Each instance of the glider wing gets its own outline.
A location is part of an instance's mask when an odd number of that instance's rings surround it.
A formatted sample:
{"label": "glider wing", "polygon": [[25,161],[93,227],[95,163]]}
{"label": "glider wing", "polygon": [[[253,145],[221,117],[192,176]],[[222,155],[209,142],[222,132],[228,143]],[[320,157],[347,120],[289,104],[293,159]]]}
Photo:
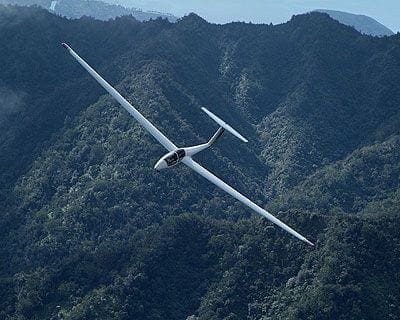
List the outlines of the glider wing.
{"label": "glider wing", "polygon": [[256,204],[240,193],[224,182],[213,174],[189,157],[182,160],[183,163],[190,168],[223,190],[253,210],[266,218],[292,235],[301,240],[312,246],[315,245],[290,227]]}
{"label": "glider wing", "polygon": [[76,53],[67,44],[63,43],[63,47],[67,49],[69,52],[77,61],[101,86],[123,106],[144,128],[162,145],[169,151],[175,150],[178,148],[162,133],[149,121],[137,110],[115,89],[106,81],[92,68]]}

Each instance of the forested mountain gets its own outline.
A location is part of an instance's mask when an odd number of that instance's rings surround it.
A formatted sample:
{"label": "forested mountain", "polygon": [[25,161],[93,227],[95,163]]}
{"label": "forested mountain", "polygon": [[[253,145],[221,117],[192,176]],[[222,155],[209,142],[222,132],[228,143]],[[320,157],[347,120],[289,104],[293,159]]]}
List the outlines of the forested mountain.
{"label": "forested mountain", "polygon": [[51,12],[70,18],[79,18],[85,16],[93,17],[100,20],[107,20],[126,15],[131,15],[140,21],[144,21],[160,17],[168,19],[170,21],[174,22],[177,18],[172,15],[163,13],[142,11],[141,9],[129,8],[119,5],[110,4],[99,0],[0,0],[0,4],[5,4],[28,6],[37,5],[47,9]]}
{"label": "forested mountain", "polygon": [[[365,36],[319,12],[295,16],[287,23],[275,26],[238,23],[215,26],[192,14],[174,23],[161,19],[141,23],[129,16],[105,22],[87,18],[68,20],[38,8],[0,7],[0,207],[0,319],[307,319],[399,319],[400,315],[399,161],[400,93],[400,35],[383,38]],[[158,174],[152,168],[165,151],[83,71],[59,44],[64,41],[71,45],[179,147],[204,142],[217,128],[200,110],[201,105],[210,108],[251,140],[243,145],[227,134],[214,148],[196,157],[201,163],[317,243],[312,250],[255,215],[182,165]]]}
{"label": "forested mountain", "polygon": [[374,19],[370,17],[364,15],[354,14],[346,12],[333,10],[319,9],[318,12],[326,13],[333,18],[346,25],[352,26],[357,30],[362,33],[370,35],[379,36],[389,36],[394,34],[393,31],[388,28]]}

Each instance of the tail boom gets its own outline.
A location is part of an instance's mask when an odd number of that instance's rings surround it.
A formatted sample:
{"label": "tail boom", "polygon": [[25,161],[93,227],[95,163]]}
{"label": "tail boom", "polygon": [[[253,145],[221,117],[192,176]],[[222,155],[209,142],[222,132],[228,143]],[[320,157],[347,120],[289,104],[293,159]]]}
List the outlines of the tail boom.
{"label": "tail boom", "polygon": [[210,146],[213,144],[221,137],[225,130],[223,127],[220,127],[216,132],[211,138],[207,144]]}
{"label": "tail boom", "polygon": [[225,130],[224,128],[220,127],[210,139],[208,142],[200,145],[184,148],[185,151],[187,156],[191,156],[190,157],[208,148],[212,145],[221,137]]}

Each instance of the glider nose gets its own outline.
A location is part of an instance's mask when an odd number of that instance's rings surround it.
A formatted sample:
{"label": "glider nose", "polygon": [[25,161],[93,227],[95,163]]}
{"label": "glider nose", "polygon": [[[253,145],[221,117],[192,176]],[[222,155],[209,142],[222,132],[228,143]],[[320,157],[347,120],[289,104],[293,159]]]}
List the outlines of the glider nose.
{"label": "glider nose", "polygon": [[164,160],[162,159],[158,161],[154,167],[155,170],[160,171],[167,168],[168,166],[167,167],[167,162]]}

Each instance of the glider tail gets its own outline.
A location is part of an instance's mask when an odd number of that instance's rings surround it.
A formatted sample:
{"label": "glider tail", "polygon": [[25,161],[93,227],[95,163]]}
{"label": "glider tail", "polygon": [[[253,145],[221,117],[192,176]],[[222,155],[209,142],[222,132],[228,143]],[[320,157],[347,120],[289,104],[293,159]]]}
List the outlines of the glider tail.
{"label": "glider tail", "polygon": [[209,146],[211,146],[213,144],[221,137],[225,130],[223,127],[220,127],[216,132],[210,139],[207,144]]}
{"label": "glider tail", "polygon": [[[228,131],[233,135],[242,141],[246,143],[249,141],[245,138],[238,132],[229,125],[224,121],[214,114],[207,109],[203,107],[201,109],[213,120],[222,128]],[[218,139],[222,133],[216,138]],[[215,137],[217,135],[216,133]],[[212,140],[214,137],[211,139]]]}
{"label": "glider tail", "polygon": [[185,148],[185,152],[187,156],[192,156],[208,148],[214,144],[222,135],[225,131],[226,130],[244,142],[248,142],[248,140],[221,119],[207,109],[203,107],[201,109],[212,119],[220,126],[219,128],[215,133],[210,139],[208,142],[201,145]]}

